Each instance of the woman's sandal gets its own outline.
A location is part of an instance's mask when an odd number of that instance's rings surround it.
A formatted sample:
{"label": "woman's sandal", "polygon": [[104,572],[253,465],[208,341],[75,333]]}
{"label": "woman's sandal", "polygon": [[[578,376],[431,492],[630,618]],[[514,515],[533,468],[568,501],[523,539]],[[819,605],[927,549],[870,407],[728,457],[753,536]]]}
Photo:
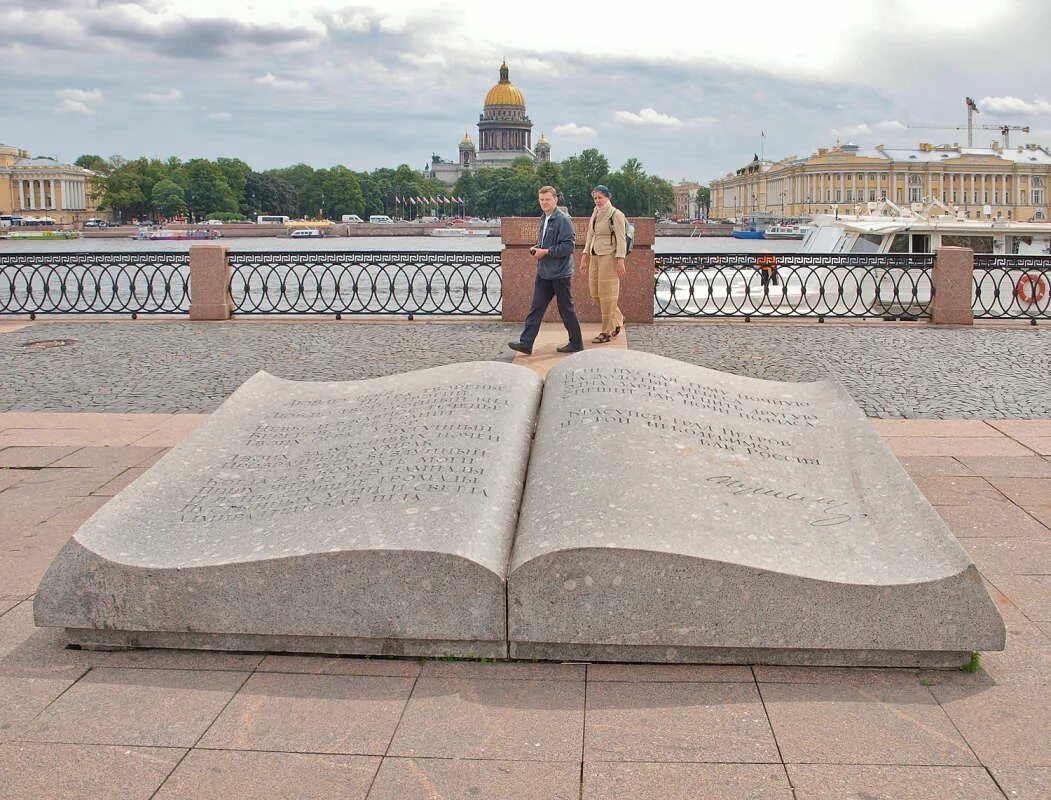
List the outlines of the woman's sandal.
{"label": "woman's sandal", "polygon": [[613,331],[610,338],[614,339],[618,336],[621,331],[621,326],[617,326]]}
{"label": "woman's sandal", "polygon": [[592,343],[597,344],[607,343],[613,340],[609,333],[602,332],[592,340]]}

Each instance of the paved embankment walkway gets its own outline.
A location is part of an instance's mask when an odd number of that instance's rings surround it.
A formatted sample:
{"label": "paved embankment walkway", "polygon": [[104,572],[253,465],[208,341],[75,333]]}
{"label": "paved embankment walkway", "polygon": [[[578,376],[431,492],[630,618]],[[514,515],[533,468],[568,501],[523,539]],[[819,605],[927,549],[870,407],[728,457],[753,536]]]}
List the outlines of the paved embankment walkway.
{"label": "paved embankment walkway", "polygon": [[[876,419],[873,424],[979,566],[1008,626],[1007,650],[983,655],[978,672],[858,669],[445,662],[172,651],[91,652],[65,649],[60,632],[33,628],[31,595],[53,555],[80,523],[206,418],[203,413],[146,413],[163,409],[206,413],[257,368],[296,378],[350,379],[475,358],[512,358],[505,346],[519,328],[497,323],[436,324],[260,323],[205,324],[124,321],[35,324],[0,336],[0,507],[0,798],[25,798],[503,798],[665,800],[672,797],[752,798],[1038,799],[1051,796],[1051,487],[1051,400],[1047,373],[1022,375],[995,367],[995,359],[1022,343],[1032,364],[1047,364],[1051,342],[1042,329],[940,330],[896,326],[666,325],[629,328],[630,346],[766,377],[789,378],[805,368],[835,371],[864,406],[876,409],[892,386],[914,405],[890,408],[921,417],[941,380],[971,414],[1003,418],[1000,408],[1019,408],[1015,419]],[[549,362],[542,349],[563,343],[557,325],[528,362]],[[77,343],[39,350],[25,342],[73,338]]]}

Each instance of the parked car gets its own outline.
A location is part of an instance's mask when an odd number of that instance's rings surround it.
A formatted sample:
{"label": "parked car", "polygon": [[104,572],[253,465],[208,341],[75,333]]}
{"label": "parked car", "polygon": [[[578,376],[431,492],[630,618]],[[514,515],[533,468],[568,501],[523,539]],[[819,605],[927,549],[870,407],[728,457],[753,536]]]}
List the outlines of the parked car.
{"label": "parked car", "polygon": [[222,220],[214,219],[211,219],[204,221],[204,225],[215,225],[220,226],[224,224]]}
{"label": "parked car", "polygon": [[363,223],[364,221],[361,217],[355,214],[344,214],[341,219],[342,223],[350,223],[354,224],[359,223]]}
{"label": "parked car", "polygon": [[370,215],[369,222],[373,224],[393,224],[393,220],[390,216],[386,215]]}
{"label": "parked car", "polygon": [[100,218],[90,218],[84,222],[84,228],[98,228],[107,227],[106,221]]}

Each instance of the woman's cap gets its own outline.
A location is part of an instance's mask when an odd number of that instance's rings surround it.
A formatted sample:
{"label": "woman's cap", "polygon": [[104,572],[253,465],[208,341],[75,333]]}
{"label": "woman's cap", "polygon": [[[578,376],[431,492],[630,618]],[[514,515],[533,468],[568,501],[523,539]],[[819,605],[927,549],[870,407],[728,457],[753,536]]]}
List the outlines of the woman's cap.
{"label": "woman's cap", "polygon": [[610,190],[604,185],[600,185],[595,186],[592,190],[592,194],[599,193],[603,194],[607,197],[610,197]]}

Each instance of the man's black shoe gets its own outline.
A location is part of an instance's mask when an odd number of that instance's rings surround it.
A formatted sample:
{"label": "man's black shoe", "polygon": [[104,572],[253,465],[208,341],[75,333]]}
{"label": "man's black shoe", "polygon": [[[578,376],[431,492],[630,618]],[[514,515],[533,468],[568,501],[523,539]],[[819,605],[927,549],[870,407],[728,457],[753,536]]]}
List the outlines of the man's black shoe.
{"label": "man's black shoe", "polygon": [[567,344],[557,348],[557,352],[562,353],[570,353],[579,352],[584,350],[584,346],[576,346],[568,342]]}
{"label": "man's black shoe", "polygon": [[508,343],[509,348],[517,352],[527,355],[532,355],[532,347],[520,341],[513,341]]}

